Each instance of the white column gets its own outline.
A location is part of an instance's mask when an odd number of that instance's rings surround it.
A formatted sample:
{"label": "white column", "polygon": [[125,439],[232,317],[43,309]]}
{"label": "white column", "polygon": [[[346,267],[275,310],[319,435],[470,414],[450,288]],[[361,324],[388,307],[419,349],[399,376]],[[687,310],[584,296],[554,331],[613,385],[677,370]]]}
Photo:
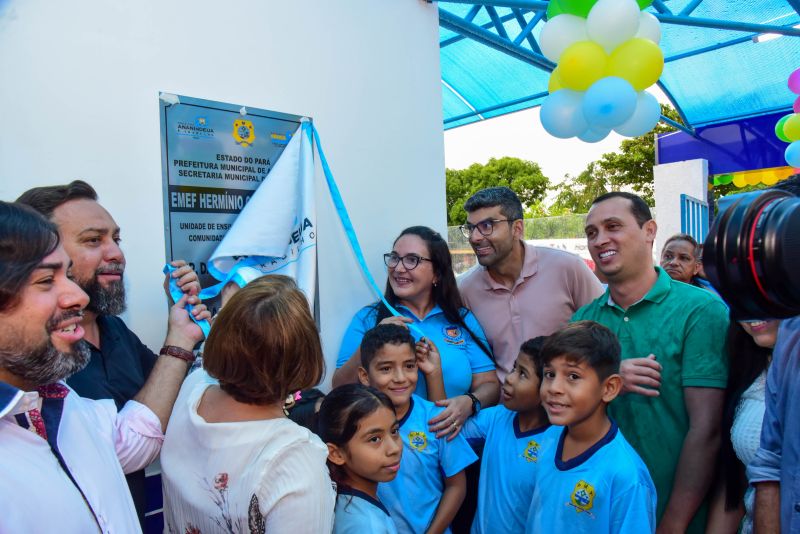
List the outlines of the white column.
{"label": "white column", "polygon": [[669,237],[681,231],[681,194],[685,194],[707,203],[708,197],[708,161],[704,159],[696,159],[654,166],[654,193],[658,230],[654,255],[658,258],[665,242]]}

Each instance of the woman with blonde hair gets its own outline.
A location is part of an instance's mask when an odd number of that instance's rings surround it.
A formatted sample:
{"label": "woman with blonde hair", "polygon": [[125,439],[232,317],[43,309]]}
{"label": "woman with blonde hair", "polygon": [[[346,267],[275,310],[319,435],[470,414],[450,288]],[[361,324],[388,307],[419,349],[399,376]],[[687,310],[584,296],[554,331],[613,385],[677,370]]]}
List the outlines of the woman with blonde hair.
{"label": "woman with blonde hair", "polygon": [[295,391],[312,387],[321,379],[324,369],[320,339],[305,296],[288,276],[268,275],[253,281],[235,294],[217,316],[205,346],[202,369],[190,374],[181,389],[171,417],[161,454],[165,527],[167,532],[281,532],[308,533],[331,532],[335,497],[326,466],[327,448],[315,434],[287,419],[284,408],[289,395]]}

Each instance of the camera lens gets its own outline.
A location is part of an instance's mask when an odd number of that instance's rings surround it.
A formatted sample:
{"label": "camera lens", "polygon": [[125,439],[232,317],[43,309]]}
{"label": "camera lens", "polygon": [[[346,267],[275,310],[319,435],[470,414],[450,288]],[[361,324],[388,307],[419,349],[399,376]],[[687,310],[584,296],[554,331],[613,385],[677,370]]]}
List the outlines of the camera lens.
{"label": "camera lens", "polygon": [[717,217],[705,242],[703,258],[704,267],[709,280],[731,307],[734,317],[739,319],[782,318],[800,315],[800,199],[784,191],[770,190],[743,194]]}

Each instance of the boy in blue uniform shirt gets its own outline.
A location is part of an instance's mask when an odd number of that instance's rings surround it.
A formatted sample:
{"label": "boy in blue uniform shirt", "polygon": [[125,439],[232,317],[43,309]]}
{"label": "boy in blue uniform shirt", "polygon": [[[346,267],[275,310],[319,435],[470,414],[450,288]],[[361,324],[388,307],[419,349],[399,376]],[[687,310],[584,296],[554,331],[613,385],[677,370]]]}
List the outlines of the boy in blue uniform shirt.
{"label": "boy in blue uniform shirt", "polygon": [[511,371],[506,377],[501,392],[502,405],[485,409],[466,421],[461,434],[468,439],[485,439],[480,475],[477,511],[471,529],[472,534],[496,533],[501,532],[518,533],[524,530],[532,493],[535,472],[545,452],[556,446],[557,435],[544,433],[550,427],[539,397],[540,380],[539,357],[544,336],[523,342],[518,356]]}
{"label": "boy in blue uniform shirt", "polygon": [[552,424],[563,428],[553,426],[545,432],[545,439],[558,439],[557,445],[543,454],[535,474],[534,488],[526,528],[527,533],[561,532],[578,533],[633,533],[655,532],[656,491],[646,466],[606,413],[607,405],[619,394],[622,385],[619,370],[621,349],[618,340],[608,328],[591,321],[579,321],[550,336],[542,348],[542,383],[540,391],[543,405]]}
{"label": "boy in blue uniform shirt", "polygon": [[433,533],[450,532],[449,525],[462,503],[466,490],[466,478],[463,470],[478,459],[464,438],[460,435],[450,441],[440,438],[428,430],[428,421],[443,409],[413,394],[418,378],[418,369],[414,339],[406,328],[391,324],[377,325],[365,334],[361,344],[361,366],[358,371],[360,381],[383,392],[393,401],[400,426],[399,431],[403,446],[403,454],[398,475],[393,481],[381,484],[378,489],[378,495],[389,511],[397,526],[398,532],[413,534],[426,532]]}

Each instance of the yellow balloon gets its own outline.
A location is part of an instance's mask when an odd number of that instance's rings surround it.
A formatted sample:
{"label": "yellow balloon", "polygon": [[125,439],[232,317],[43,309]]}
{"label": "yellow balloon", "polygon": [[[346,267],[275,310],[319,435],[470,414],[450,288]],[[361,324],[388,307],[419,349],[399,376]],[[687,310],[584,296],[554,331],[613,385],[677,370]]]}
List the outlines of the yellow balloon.
{"label": "yellow balloon", "polygon": [[752,172],[754,173],[747,173],[745,176],[745,181],[746,181],[748,185],[756,185],[760,183],[761,183],[762,176],[758,173],[756,172]]}
{"label": "yellow balloon", "polygon": [[592,41],[579,41],[569,46],[562,54],[559,60],[558,68],[559,78],[565,88],[580,91],[585,91],[594,83],[604,76],[604,72],[608,61],[608,56],[603,48],[598,44]]}
{"label": "yellow balloon", "polygon": [[558,67],[552,71],[548,83],[548,92],[553,93],[564,88],[564,86],[559,76]]}
{"label": "yellow balloon", "polygon": [[657,82],[663,70],[664,60],[662,52],[658,45],[649,40],[641,38],[633,38],[616,47],[609,57],[605,75],[619,77],[629,81],[636,91],[641,91]]}
{"label": "yellow balloon", "polygon": [[784,135],[792,142],[800,140],[800,114],[793,114],[786,120],[784,124],[783,131]]}
{"label": "yellow balloon", "polygon": [[774,185],[781,179],[777,172],[772,172],[764,175],[762,179],[762,183],[769,186]]}
{"label": "yellow balloon", "polygon": [[743,174],[736,174],[733,180],[733,184],[738,188],[742,188],[748,185],[746,180],[746,176]]}

